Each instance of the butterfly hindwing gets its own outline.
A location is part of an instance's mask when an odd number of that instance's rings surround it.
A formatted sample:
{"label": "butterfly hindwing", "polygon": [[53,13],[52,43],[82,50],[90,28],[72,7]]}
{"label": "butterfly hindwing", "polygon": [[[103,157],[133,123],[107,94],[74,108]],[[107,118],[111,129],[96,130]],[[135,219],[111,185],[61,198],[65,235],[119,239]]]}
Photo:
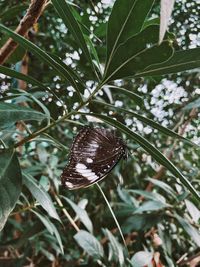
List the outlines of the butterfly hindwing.
{"label": "butterfly hindwing", "polygon": [[70,156],[69,163],[64,170],[61,179],[64,186],[70,189],[75,189],[88,186],[100,180],[106,176],[126,153],[126,148],[122,140],[117,137],[108,130],[99,128],[94,128],[84,127],[78,134],[74,140],[71,150]]}

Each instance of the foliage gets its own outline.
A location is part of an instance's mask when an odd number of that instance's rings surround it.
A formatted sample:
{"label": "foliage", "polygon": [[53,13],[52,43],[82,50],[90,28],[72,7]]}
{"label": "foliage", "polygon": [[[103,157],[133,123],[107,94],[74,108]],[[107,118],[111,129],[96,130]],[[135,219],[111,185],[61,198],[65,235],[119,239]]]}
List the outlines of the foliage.
{"label": "foliage", "polygon": [[[158,45],[159,35],[159,2],[150,0],[127,0],[125,6],[123,0],[115,0],[113,8],[102,1],[75,1],[53,0],[47,7],[35,28],[30,31],[28,39],[13,32],[30,3],[25,0],[22,5],[14,1],[0,1],[0,29],[1,45],[10,36],[20,45],[4,66],[0,66],[0,170],[0,228],[4,228],[0,234],[2,256],[9,253],[9,259],[1,260],[16,266],[24,266],[32,263],[38,266],[95,266],[162,266],[175,266],[183,264],[185,252],[189,259],[197,255],[200,243],[199,224],[200,213],[199,206],[199,150],[197,134],[199,127],[199,87],[200,47],[190,47],[189,40],[181,40],[181,35],[175,36],[177,25],[185,15],[179,0],[174,6],[174,17],[177,24],[171,24],[170,32],[166,32],[162,43]],[[125,163],[121,163],[100,184],[111,205],[107,207],[97,186],[69,192],[60,186],[60,175],[67,162],[67,158],[73,137],[82,126],[89,125],[115,129],[126,141],[131,155]],[[122,244],[121,237],[110,212],[111,206],[123,233],[127,247]],[[24,60],[24,52],[28,60],[28,75],[22,71]],[[199,10],[198,4],[192,2],[193,9]],[[26,82],[26,89],[22,88],[20,81]],[[173,99],[173,93],[176,89],[180,92]],[[16,253],[11,253],[10,246]]]}

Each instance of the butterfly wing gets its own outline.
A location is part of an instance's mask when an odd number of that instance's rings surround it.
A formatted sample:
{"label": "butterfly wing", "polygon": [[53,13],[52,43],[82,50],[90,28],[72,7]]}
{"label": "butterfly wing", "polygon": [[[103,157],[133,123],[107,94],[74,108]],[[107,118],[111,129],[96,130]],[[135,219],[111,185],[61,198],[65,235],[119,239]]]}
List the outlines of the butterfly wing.
{"label": "butterfly wing", "polygon": [[84,127],[78,134],[75,139],[72,146],[70,156],[69,163],[64,170],[61,176],[62,184],[66,187],[70,189],[75,189],[88,186],[100,180],[106,176],[113,168],[118,162],[125,153],[126,148],[122,140],[118,138],[109,131],[105,129]]}

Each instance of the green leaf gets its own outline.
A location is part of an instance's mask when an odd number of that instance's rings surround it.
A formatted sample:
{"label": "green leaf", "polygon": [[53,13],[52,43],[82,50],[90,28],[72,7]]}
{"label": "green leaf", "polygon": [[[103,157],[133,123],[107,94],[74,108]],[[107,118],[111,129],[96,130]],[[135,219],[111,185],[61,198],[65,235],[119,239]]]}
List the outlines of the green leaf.
{"label": "green leaf", "polygon": [[157,44],[158,38],[158,34],[159,28],[157,25],[153,25],[146,28],[140,33],[130,38],[125,42],[121,44],[115,52],[112,58],[107,65],[106,68],[103,80],[103,84],[116,79],[121,79],[121,78],[134,76],[138,72],[140,72],[149,66],[157,63],[161,63],[167,60],[171,57],[173,53],[173,49],[170,41],[166,40],[160,45]]}
{"label": "green leaf", "polygon": [[198,200],[200,200],[200,195],[192,185],[182,174],[173,164],[170,160],[165,157],[160,151],[147,140],[141,136],[136,133],[132,131],[127,127],[118,121],[104,115],[93,113],[84,113],[78,112],[78,113],[83,115],[87,115],[98,118],[115,127],[125,134],[131,139],[132,139],[136,142],[142,147],[158,162],[165,167],[177,178],[179,178],[182,183],[197,199]]}
{"label": "green leaf", "polygon": [[148,67],[143,71],[141,71],[134,76],[137,77],[142,77],[149,76],[164,75],[174,73],[182,72],[188,70],[194,69],[200,67],[200,48],[196,48],[192,49],[184,50],[180,51],[176,51],[171,58],[167,61],[163,63],[153,65]]}
{"label": "green leaf", "polygon": [[86,211],[82,208],[77,205],[69,199],[67,197],[63,197],[70,205],[73,209],[79,218],[80,220],[85,226],[90,233],[93,233],[93,226],[91,221]]}
{"label": "green leaf", "polygon": [[15,104],[4,103],[0,103],[0,128],[4,128],[9,126],[13,124],[18,121],[23,120],[34,120],[41,121],[47,117],[46,115],[40,112],[34,110],[30,108],[22,106],[19,106]]}
{"label": "green leaf", "polygon": [[200,210],[190,201],[186,199],[185,201],[186,207],[192,219],[195,223],[199,223],[198,222],[200,218]]}
{"label": "green leaf", "polygon": [[166,202],[165,198],[161,195],[155,192],[150,192],[143,190],[129,190],[129,192],[140,195],[141,196],[142,196],[147,199],[159,201],[159,202],[166,203]]}
{"label": "green leaf", "polygon": [[47,216],[43,215],[42,215],[39,213],[33,210],[31,211],[39,218],[46,228],[50,233],[51,235],[55,235],[55,236],[60,247],[60,249],[62,253],[63,255],[64,253],[63,246],[61,238],[59,233],[57,229],[53,223],[49,220]]}
{"label": "green leaf", "polygon": [[160,25],[160,18],[156,17],[155,18],[147,20],[145,22],[143,25],[142,30],[151,25]]}
{"label": "green leaf", "polygon": [[131,263],[133,267],[143,267],[150,264],[153,257],[153,253],[152,252],[144,251],[140,251],[136,253],[135,253],[133,257],[131,259]]}
{"label": "green leaf", "polygon": [[[50,119],[50,113],[48,109],[45,104],[38,99],[39,98],[45,97],[47,94],[46,90],[45,92],[41,91],[37,91],[36,93],[30,93],[21,89],[11,88],[9,89],[12,90],[12,95],[4,97],[5,98],[0,99],[0,101],[4,101],[6,99],[15,99],[14,103],[16,104],[17,103],[27,102],[31,101],[36,103],[42,110],[45,114],[48,119]],[[16,95],[15,93],[16,91]]]}
{"label": "green leaf", "polygon": [[135,93],[131,91],[124,88],[123,88],[116,86],[109,85],[109,87],[108,85],[109,89],[117,89],[113,91],[116,92],[114,93],[121,95],[121,94],[124,95],[122,94],[126,95],[132,99],[140,106],[144,105],[143,104],[143,100],[142,97]]}
{"label": "green leaf", "polygon": [[72,9],[74,8],[70,6],[64,1],[62,0],[52,0],[52,2],[59,15],[62,19],[64,23],[69,30],[73,35],[76,41],[82,50],[84,54],[88,61],[91,65],[93,68],[93,64],[90,53],[89,52],[85,39],[78,22],[73,15]]}
{"label": "green leaf", "polygon": [[120,266],[124,266],[124,261],[125,261],[124,257],[123,248],[121,244],[120,244],[116,238],[108,229],[104,229],[104,231],[107,236],[109,241],[110,241],[109,246],[109,256],[108,258],[110,262],[112,259],[116,262],[119,263]]}
{"label": "green leaf", "polygon": [[5,26],[1,24],[0,25],[0,29],[7,33],[6,34],[12,38],[21,45],[21,46],[30,51],[41,60],[50,66],[65,80],[66,80],[72,84],[77,92],[80,98],[81,98],[80,93],[77,87],[77,85],[70,73],[68,72],[66,68],[63,67],[63,65],[61,65],[54,59],[47,54],[49,53],[47,53],[37,46],[25,38],[18,34],[14,32]]}
{"label": "green leaf", "polygon": [[199,148],[199,146],[188,139],[167,128],[152,120],[137,113],[133,111],[118,107],[113,106],[112,104],[107,104],[109,103],[94,100],[95,103],[98,104],[104,105],[116,110],[122,111],[135,117],[139,120],[148,125],[158,130],[164,134],[170,136],[174,138],[177,138],[191,145],[195,146]]}
{"label": "green leaf", "polygon": [[91,38],[85,35],[84,34],[86,42],[89,48],[89,50],[94,59],[96,64],[94,65],[96,66],[98,70],[102,77],[101,66],[100,61],[96,50],[93,43],[92,44]]}
{"label": "green leaf", "polygon": [[56,219],[59,221],[60,221],[59,217],[52,201],[49,194],[46,192],[42,186],[38,185],[37,181],[29,174],[25,173],[23,173],[24,179],[24,183],[25,185],[34,197],[46,211],[51,217]]}
{"label": "green leaf", "polygon": [[156,186],[160,187],[163,190],[169,195],[170,195],[175,199],[177,200],[177,195],[175,191],[174,191],[172,187],[165,183],[165,182],[157,180],[158,179],[148,178],[146,179]]}
{"label": "green leaf", "polygon": [[68,148],[57,140],[51,136],[45,133],[44,133],[39,136],[41,137],[36,137],[34,140],[34,141],[42,143],[40,142],[46,142],[50,143],[59,149],[62,150],[68,151]]}
{"label": "green leaf", "polygon": [[146,17],[150,10],[153,4],[154,0],[142,0],[144,1],[136,0],[127,0],[125,5],[123,0],[116,0],[109,18],[107,32],[107,60],[111,59],[115,50],[119,47],[119,45],[127,40],[127,39],[140,32]]}
{"label": "green leaf", "polygon": [[198,230],[191,225],[185,218],[183,218],[176,214],[175,217],[181,225],[191,239],[196,243],[199,248],[200,246],[200,237],[199,230]]}
{"label": "green leaf", "polygon": [[161,210],[167,207],[169,207],[169,205],[167,205],[167,204],[160,201],[147,201],[145,202],[138,208],[134,211],[134,214],[146,212],[149,212]]}
{"label": "green leaf", "polygon": [[158,211],[155,215],[155,212],[150,214],[146,213],[139,214],[135,214],[131,216],[130,215],[126,221],[122,224],[122,229],[124,234],[128,234],[133,231],[146,231],[157,225],[163,218],[162,211]]}
{"label": "green leaf", "polygon": [[82,230],[80,230],[74,237],[74,238],[81,248],[85,251],[91,256],[98,259],[103,258],[104,254],[103,248],[99,241],[91,234],[86,231]]}
{"label": "green leaf", "polygon": [[3,228],[7,220],[9,215],[14,208],[17,201],[21,192],[22,182],[22,178],[20,166],[16,155],[14,151],[12,150],[0,150],[0,231]]}
{"label": "green leaf", "polygon": [[11,69],[4,66],[0,65],[0,73],[4,74],[10,77],[22,80],[33,85],[35,85],[45,90],[47,89],[44,85],[32,77],[27,75],[25,75],[21,73]]}
{"label": "green leaf", "polygon": [[127,204],[131,206],[133,206],[138,207],[138,203],[136,199],[135,199],[130,195],[129,191],[125,189],[120,187],[119,185],[117,188],[117,192],[121,200]]}

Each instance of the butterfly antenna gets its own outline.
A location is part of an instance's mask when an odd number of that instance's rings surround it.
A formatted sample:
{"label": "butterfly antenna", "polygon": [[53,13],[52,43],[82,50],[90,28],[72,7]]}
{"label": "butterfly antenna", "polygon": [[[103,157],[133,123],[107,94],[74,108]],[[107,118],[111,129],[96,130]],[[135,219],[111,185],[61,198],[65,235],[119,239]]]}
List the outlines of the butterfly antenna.
{"label": "butterfly antenna", "polygon": [[121,228],[113,211],[108,200],[105,195],[103,191],[98,183],[96,183],[96,184],[104,199],[108,207],[115,222],[118,229],[123,242],[125,247],[126,247],[127,251],[128,251],[128,250],[125,239],[124,238]]}

